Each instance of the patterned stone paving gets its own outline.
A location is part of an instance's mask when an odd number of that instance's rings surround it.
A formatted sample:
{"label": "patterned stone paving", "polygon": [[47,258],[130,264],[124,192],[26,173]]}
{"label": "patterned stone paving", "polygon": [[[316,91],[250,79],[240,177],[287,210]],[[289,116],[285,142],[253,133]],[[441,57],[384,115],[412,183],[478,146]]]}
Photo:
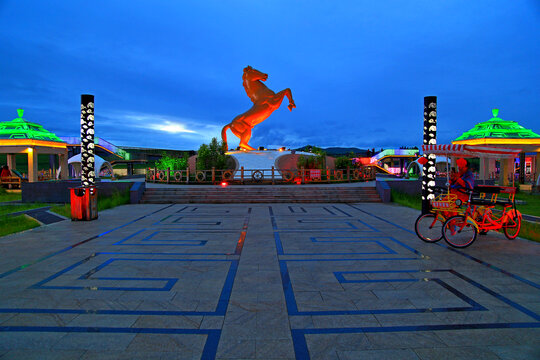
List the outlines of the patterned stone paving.
{"label": "patterned stone paving", "polygon": [[538,265],[540,245],[524,240],[509,241],[495,233],[480,237],[471,247],[457,251],[443,244],[425,244],[414,235],[413,224],[419,212],[390,204],[341,204],[128,205],[102,212],[96,222],[63,221],[0,239],[0,359],[394,359],[540,359],[540,272]]}

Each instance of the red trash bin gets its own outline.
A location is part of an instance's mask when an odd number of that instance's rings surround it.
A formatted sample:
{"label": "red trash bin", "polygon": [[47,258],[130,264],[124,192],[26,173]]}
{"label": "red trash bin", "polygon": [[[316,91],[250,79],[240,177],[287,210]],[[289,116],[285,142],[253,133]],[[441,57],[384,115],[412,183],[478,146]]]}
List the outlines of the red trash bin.
{"label": "red trash bin", "polygon": [[72,221],[87,221],[95,219],[98,217],[97,206],[97,188],[93,186],[89,187],[84,187],[70,188],[71,215]]}

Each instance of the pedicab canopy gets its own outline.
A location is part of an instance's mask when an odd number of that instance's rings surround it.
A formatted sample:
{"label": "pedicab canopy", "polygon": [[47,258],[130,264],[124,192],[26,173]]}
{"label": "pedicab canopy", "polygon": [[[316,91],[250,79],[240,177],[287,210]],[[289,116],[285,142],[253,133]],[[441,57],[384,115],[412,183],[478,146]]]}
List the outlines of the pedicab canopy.
{"label": "pedicab canopy", "polygon": [[512,159],[518,157],[522,149],[497,147],[476,145],[443,144],[438,144],[436,145],[423,145],[422,149],[424,153],[433,154],[442,156],[463,157],[491,158],[502,159]]}

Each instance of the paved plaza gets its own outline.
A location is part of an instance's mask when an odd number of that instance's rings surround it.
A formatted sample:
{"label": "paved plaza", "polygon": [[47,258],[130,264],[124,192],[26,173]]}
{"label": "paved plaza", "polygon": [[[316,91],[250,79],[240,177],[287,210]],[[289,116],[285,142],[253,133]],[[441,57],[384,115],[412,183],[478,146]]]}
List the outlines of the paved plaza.
{"label": "paved plaza", "polygon": [[447,247],[443,242],[428,245],[417,238],[412,227],[419,211],[393,205],[364,203],[358,204],[328,204],[128,205],[101,212],[98,220],[91,222],[63,221],[0,239],[0,359],[390,359],[540,359],[540,244],[518,239],[511,242],[498,234],[481,235],[471,247],[459,251]]}

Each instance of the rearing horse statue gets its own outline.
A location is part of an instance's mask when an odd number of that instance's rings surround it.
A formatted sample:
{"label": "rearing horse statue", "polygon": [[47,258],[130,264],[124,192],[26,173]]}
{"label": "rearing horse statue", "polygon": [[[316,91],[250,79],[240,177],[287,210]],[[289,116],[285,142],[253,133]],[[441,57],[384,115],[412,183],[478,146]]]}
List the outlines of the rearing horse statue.
{"label": "rearing horse statue", "polygon": [[222,138],[224,151],[228,150],[226,134],[227,128],[241,140],[239,145],[242,149],[249,150],[255,150],[248,143],[251,137],[252,128],[256,125],[267,119],[275,110],[279,108],[285,96],[287,96],[289,103],[288,107],[291,112],[296,106],[293,100],[291,90],[288,88],[277,93],[277,94],[264,85],[262,81],[267,81],[268,75],[261,72],[248,65],[243,71],[243,85],[245,90],[253,105],[248,111],[235,117],[233,121],[222,129]]}

